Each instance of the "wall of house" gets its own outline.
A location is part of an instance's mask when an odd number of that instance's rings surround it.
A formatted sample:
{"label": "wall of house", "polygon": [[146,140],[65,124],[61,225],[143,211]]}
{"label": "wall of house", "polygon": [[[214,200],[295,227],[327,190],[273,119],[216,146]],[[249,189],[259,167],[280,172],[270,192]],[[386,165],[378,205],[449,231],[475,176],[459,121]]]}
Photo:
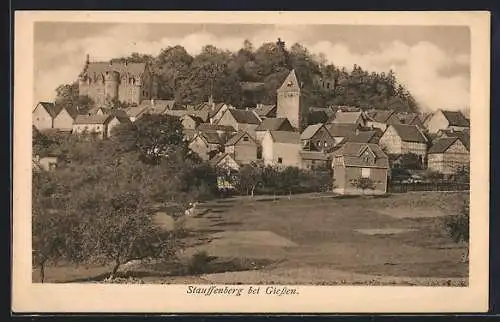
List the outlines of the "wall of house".
{"label": "wall of house", "polygon": [[216,123],[216,124],[223,125],[231,126],[238,130],[238,124],[230,112],[224,112],[222,116]]}
{"label": "wall of house", "polygon": [[220,109],[212,118],[212,123],[216,123],[220,120],[222,116],[225,112],[225,111],[229,109],[229,108],[225,103]]}
{"label": "wall of house", "polygon": [[427,130],[431,133],[436,133],[440,130],[445,129],[447,128],[449,124],[446,118],[443,114],[442,112],[438,111],[432,115],[426,123]]}
{"label": "wall of house", "polygon": [[[273,156],[272,163],[276,165],[287,166],[300,167],[300,157],[299,153],[301,149],[301,144],[291,144],[274,142],[273,149]],[[279,164],[279,158],[283,161]]]}
{"label": "wall of house", "polygon": [[109,121],[107,127],[107,136],[109,137],[111,136],[111,132],[113,128],[122,123],[115,117]]}
{"label": "wall of house", "polygon": [[386,149],[386,153],[391,154],[401,154],[402,152],[402,143],[401,139],[393,127],[388,127],[387,129],[382,136],[379,141],[379,145],[385,148]]}
{"label": "wall of house", "polygon": [[257,144],[250,138],[246,141],[242,138],[235,146],[231,146],[232,150],[231,154],[237,162],[246,163],[257,160]]}
{"label": "wall of house", "polygon": [[241,130],[246,132],[254,138],[256,137],[256,133],[255,129],[256,129],[258,125],[256,124],[247,124],[239,123],[236,128],[238,131]]}
{"label": "wall of house", "polygon": [[53,128],[56,128],[62,130],[71,131],[73,127],[73,121],[74,121],[70,114],[65,110],[67,109],[62,109],[60,113],[54,118],[53,124]]}
{"label": "wall of house", "polygon": [[[387,179],[388,169],[370,168],[370,179],[375,182],[375,189],[366,189],[364,193],[367,194],[382,194],[387,192]],[[346,167],[346,170],[344,186],[344,194],[361,194],[364,192],[362,190],[357,188],[352,185],[352,180],[359,179],[362,173],[362,167]]]}
{"label": "wall of house", "polygon": [[35,127],[40,130],[51,129],[53,125],[53,121],[52,118],[48,112],[40,105],[38,105],[35,109],[32,114],[32,122]]}
{"label": "wall of house", "polygon": [[266,133],[268,132],[266,131],[256,131],[255,134],[255,138],[258,143],[261,144],[263,139],[264,138]]}
{"label": "wall of house", "polygon": [[343,158],[341,157],[335,157],[332,163],[333,169],[333,180],[334,178],[333,184],[332,191],[338,193],[344,193],[346,180],[346,170],[342,163]]}
{"label": "wall of house", "polygon": [[328,170],[329,164],[328,160],[307,159],[302,158],[301,159],[301,166],[300,166],[302,169],[311,170],[320,168],[323,169],[327,168]]}
{"label": "wall of house", "polygon": [[401,151],[400,153],[404,154],[408,153],[412,153],[416,154],[420,156],[424,159],[426,155],[427,147],[426,143],[408,142],[401,142]]}
{"label": "wall of house", "polygon": [[457,140],[453,145],[449,147],[445,153],[433,154],[428,154],[428,168],[432,170],[440,172],[446,174],[452,174],[457,172],[461,168],[470,164],[470,155],[466,148],[461,142]]}

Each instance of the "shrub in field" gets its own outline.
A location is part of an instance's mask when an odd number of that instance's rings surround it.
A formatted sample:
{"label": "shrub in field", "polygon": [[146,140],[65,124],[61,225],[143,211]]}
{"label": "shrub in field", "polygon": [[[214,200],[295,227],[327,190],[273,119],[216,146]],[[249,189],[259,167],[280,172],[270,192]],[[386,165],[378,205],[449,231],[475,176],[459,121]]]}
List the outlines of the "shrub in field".
{"label": "shrub in field", "polygon": [[365,191],[368,190],[374,190],[376,187],[376,182],[373,180],[369,178],[363,177],[359,177],[359,178],[351,180],[351,185],[352,185],[356,188],[362,190],[363,194],[365,194]]}
{"label": "shrub in field", "polygon": [[449,216],[444,218],[444,225],[450,237],[457,243],[465,243],[467,246],[467,251],[464,257],[464,260],[468,260],[469,229],[469,223],[470,219],[469,212],[469,199],[465,198],[459,215],[453,216]]}
{"label": "shrub in field", "polygon": [[206,251],[199,251],[194,254],[190,259],[188,263],[187,269],[189,274],[201,274],[209,272],[211,259],[209,255],[208,255]]}

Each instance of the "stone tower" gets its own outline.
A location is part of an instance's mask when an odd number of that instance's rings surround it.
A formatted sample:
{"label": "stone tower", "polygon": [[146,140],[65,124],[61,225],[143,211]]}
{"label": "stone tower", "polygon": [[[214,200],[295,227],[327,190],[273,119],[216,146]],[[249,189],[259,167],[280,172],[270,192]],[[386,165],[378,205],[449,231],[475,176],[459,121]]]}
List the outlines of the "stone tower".
{"label": "stone tower", "polygon": [[277,93],[277,118],[287,118],[291,124],[294,128],[299,129],[301,122],[301,93],[300,84],[298,81],[296,74],[293,69],[286,78],[282,85],[278,88]]}
{"label": "stone tower", "polygon": [[120,74],[116,71],[106,71],[105,74],[104,82],[105,86],[105,97],[108,102],[110,102],[114,100],[118,100],[119,88],[120,78]]}

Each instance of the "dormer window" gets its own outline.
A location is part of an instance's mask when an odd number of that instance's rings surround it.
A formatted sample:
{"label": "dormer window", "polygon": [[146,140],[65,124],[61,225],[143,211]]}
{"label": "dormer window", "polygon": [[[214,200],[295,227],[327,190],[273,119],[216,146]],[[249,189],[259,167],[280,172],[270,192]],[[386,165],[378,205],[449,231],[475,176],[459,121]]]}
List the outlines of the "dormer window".
{"label": "dormer window", "polygon": [[291,81],[289,81],[287,85],[289,87],[293,86],[293,82]]}

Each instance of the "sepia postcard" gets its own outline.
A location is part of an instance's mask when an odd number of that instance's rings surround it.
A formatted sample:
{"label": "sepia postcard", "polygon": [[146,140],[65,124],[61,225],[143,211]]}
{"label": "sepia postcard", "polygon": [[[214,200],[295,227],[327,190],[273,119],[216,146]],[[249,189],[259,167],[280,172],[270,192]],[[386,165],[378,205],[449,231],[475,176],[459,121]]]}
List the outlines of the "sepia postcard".
{"label": "sepia postcard", "polygon": [[354,313],[485,312],[488,308],[490,13],[484,12],[291,12],[16,11],[14,24],[13,257],[12,311],[17,312],[284,313]]}

